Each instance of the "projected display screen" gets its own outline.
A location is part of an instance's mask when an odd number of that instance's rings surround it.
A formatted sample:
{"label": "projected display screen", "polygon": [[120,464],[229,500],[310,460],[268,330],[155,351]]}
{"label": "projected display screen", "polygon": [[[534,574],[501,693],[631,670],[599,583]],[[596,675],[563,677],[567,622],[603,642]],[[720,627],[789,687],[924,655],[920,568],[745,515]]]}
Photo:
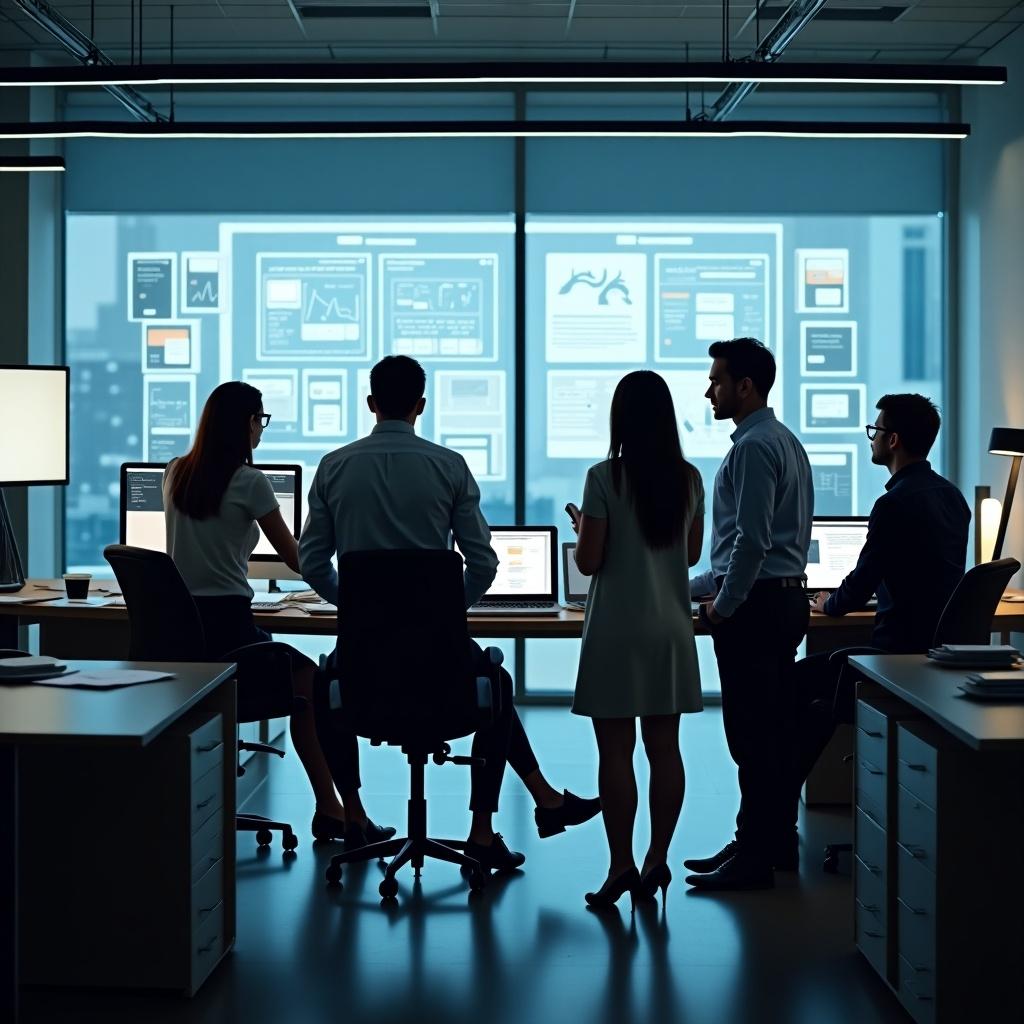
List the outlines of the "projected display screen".
{"label": "projected display screen", "polygon": [[419,360],[427,373],[427,407],[416,428],[422,436],[463,453],[480,485],[485,514],[496,523],[514,519],[512,402],[514,394],[514,223],[512,218],[308,218],[68,214],[66,228],[67,355],[73,366],[72,401],[87,409],[90,428],[71,434],[75,480],[67,495],[67,560],[72,566],[102,566],[102,548],[118,534],[118,465],[125,461],[166,462],[188,450],[207,394],[220,382],[239,378],[260,389],[270,421],[255,457],[259,461],[303,464],[307,487],[323,454],[367,434],[376,422],[366,405],[371,367],[386,354],[407,354]]}

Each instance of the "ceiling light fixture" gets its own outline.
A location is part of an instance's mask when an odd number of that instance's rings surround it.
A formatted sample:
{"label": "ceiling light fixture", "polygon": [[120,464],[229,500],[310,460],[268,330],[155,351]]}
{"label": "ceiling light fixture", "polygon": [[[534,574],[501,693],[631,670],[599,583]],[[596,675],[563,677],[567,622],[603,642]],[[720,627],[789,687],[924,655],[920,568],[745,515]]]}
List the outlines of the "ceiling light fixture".
{"label": "ceiling light fixture", "polygon": [[759,60],[697,63],[584,62],[551,64],[541,62],[328,64],[152,65],[0,68],[0,86],[208,86],[250,85],[431,86],[660,86],[746,82],[766,84],[898,86],[1001,85],[1007,81],[1006,68],[1000,66],[765,62]]}
{"label": "ceiling light fixture", "polygon": [[288,139],[313,138],[360,139],[387,138],[611,138],[736,138],[759,137],[914,139],[965,139],[971,131],[968,124],[912,122],[710,121],[431,121],[397,122],[103,122],[31,122],[0,125],[0,140],[108,138],[129,139]]}
{"label": "ceiling light fixture", "polygon": [[11,172],[19,173],[32,172],[41,172],[60,173],[66,170],[65,161],[63,157],[43,156],[0,156],[0,173]]}

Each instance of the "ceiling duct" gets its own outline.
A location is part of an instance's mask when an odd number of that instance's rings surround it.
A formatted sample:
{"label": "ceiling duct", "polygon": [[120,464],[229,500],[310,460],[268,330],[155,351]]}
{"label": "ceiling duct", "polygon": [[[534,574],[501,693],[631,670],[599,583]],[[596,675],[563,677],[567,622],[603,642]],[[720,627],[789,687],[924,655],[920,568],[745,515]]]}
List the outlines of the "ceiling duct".
{"label": "ceiling duct", "polygon": [[[825,5],[826,0],[795,0],[751,55],[751,62],[771,63],[778,59],[792,41]],[[713,121],[725,120],[757,85],[752,82],[735,82],[726,87],[709,110],[707,119]]]}
{"label": "ceiling duct", "polygon": [[[37,25],[55,38],[69,54],[86,66],[115,67],[115,62],[109,57],[87,36],[44,0],[13,0],[19,9]],[[111,84],[103,87],[113,96],[138,120],[153,123],[163,122],[167,120],[149,101],[134,89],[126,85]]]}

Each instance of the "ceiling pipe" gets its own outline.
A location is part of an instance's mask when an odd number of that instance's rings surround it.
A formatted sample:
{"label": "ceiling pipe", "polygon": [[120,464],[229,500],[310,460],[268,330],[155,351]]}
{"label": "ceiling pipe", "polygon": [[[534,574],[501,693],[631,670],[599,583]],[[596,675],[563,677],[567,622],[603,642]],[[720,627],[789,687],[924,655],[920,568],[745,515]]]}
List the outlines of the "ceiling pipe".
{"label": "ceiling pipe", "polygon": [[[795,0],[753,52],[749,61],[770,63],[778,59],[792,41],[825,5],[826,0]],[[733,82],[725,88],[708,111],[707,119],[713,121],[725,120],[757,85],[753,82]],[[759,10],[761,0],[757,0]]]}
{"label": "ceiling pipe", "polygon": [[[67,52],[86,66],[115,67],[115,62],[109,57],[87,36],[44,0],[13,0],[19,9],[32,21],[56,39]],[[160,123],[168,120],[147,99],[130,86],[113,84],[103,86],[116,99],[138,120],[150,123]]]}

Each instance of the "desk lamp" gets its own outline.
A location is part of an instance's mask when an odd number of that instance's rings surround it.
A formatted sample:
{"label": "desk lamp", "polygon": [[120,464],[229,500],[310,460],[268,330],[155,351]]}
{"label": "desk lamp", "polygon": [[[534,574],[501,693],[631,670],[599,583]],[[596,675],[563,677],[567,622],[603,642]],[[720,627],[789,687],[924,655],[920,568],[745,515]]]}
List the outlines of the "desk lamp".
{"label": "desk lamp", "polygon": [[[1000,559],[1013,499],[1024,451],[1024,428],[993,428],[990,438],[989,453],[1009,456],[1013,458],[1002,508],[1000,520],[992,555],[993,560]],[[1004,600],[1020,600],[1020,598],[1004,596]]]}
{"label": "desk lamp", "polygon": [[19,591],[25,584],[24,570],[3,492],[3,487],[34,485],[66,485],[68,481],[69,459],[69,368],[62,366],[22,366],[0,365],[0,592]]}

